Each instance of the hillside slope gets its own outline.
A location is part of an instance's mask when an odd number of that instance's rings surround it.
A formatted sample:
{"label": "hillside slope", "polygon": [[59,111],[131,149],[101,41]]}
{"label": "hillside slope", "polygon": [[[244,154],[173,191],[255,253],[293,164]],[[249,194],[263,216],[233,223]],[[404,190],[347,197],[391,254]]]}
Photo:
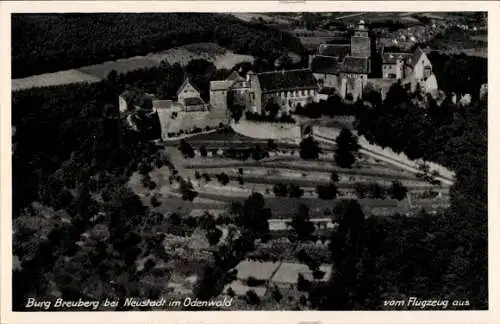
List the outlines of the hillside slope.
{"label": "hillside slope", "polygon": [[258,24],[247,23],[229,15],[209,13],[130,13],[75,14],[12,14],[12,78],[19,78],[37,74],[68,69],[161,51],[186,44],[200,42],[213,42],[240,54],[246,54],[275,60],[285,48],[295,53],[302,54],[303,50],[300,41],[288,33]]}

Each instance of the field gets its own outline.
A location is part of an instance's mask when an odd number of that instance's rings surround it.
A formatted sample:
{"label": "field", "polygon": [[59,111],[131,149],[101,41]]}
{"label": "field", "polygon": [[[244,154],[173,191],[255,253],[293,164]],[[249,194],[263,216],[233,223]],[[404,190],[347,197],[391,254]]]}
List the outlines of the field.
{"label": "field", "polygon": [[86,82],[90,83],[99,82],[101,78],[93,75],[87,74],[83,72],[78,70],[73,69],[69,70],[32,76],[25,78],[17,79],[13,79],[11,84],[12,88],[12,91],[27,89],[37,87],[42,87],[58,85],[63,85],[77,83],[82,83]]}
{"label": "field", "polygon": [[25,78],[12,80],[12,91],[20,90],[35,87],[51,86],[83,82],[97,82],[107,77],[110,72],[114,70],[119,73],[126,73],[138,69],[159,66],[163,60],[172,64],[177,63],[184,65],[194,59],[204,59],[213,63],[218,69],[230,69],[239,62],[253,62],[253,56],[236,54],[224,48],[212,43],[198,43],[187,45],[156,53],[151,53],[145,56],[138,56],[114,61],[110,61],[100,64],[88,66],[70,70],[32,76]]}
{"label": "field", "polygon": [[431,49],[447,54],[458,54],[462,53],[469,56],[475,56],[487,58],[488,51],[487,44],[487,35],[482,32],[468,32],[459,30],[447,31],[444,35],[439,35],[427,44]]}

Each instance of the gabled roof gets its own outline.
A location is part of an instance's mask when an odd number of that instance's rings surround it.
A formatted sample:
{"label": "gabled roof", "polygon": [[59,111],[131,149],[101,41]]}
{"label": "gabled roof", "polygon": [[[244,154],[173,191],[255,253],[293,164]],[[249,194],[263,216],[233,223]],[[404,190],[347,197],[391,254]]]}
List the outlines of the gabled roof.
{"label": "gabled roof", "polygon": [[311,64],[311,69],[313,73],[336,74],[338,74],[339,70],[339,61],[337,58],[329,56],[315,56],[312,61]]}
{"label": "gabled roof", "polygon": [[260,85],[263,92],[267,92],[288,90],[307,89],[312,89],[317,88],[317,83],[315,79],[311,70],[307,69],[299,69],[297,70],[290,70],[267,72],[257,74]]}
{"label": "gabled roof", "polygon": [[213,91],[217,91],[228,90],[235,82],[235,80],[224,80],[222,81],[211,81],[210,84],[210,90]]}
{"label": "gabled roof", "polygon": [[187,86],[188,84],[192,86],[196,91],[200,92],[200,91],[189,78],[186,78],[179,88],[176,94],[178,96],[180,92],[181,92],[183,88]]}
{"label": "gabled roof", "polygon": [[321,44],[318,49],[318,54],[321,55],[328,56],[332,56],[342,58],[349,55],[350,51],[350,44]]}
{"label": "gabled roof", "polygon": [[383,64],[396,64],[398,60],[403,60],[403,61],[412,56],[412,54],[410,53],[389,53],[389,52],[383,54]]}
{"label": "gabled roof", "polygon": [[235,69],[226,79],[226,81],[243,81],[245,80]]}
{"label": "gabled roof", "polygon": [[425,55],[421,48],[417,47],[415,51],[411,56],[406,59],[406,64],[414,68],[415,66],[418,62],[422,55]]}
{"label": "gabled roof", "polygon": [[369,62],[368,58],[362,57],[354,57],[348,56],[350,57],[345,57],[340,67],[340,72],[348,73],[361,74],[368,74],[369,70]]}

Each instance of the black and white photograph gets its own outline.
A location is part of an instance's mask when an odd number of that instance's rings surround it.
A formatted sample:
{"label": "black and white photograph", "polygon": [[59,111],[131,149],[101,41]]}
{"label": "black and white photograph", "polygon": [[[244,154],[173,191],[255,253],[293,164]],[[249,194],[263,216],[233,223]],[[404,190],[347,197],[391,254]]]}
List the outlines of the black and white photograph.
{"label": "black and white photograph", "polygon": [[334,311],[443,311],[488,310],[488,94],[488,10],[462,11],[458,3],[453,11],[377,11],[291,11],[265,11],[264,5],[241,11],[196,12],[196,6],[189,12],[121,12],[118,4],[112,12],[10,12],[10,130],[11,163],[11,312]]}

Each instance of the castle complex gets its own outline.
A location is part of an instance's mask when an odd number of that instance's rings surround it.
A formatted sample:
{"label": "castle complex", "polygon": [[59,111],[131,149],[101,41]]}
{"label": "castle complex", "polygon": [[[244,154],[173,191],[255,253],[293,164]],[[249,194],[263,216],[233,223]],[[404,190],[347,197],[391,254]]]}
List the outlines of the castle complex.
{"label": "castle complex", "polygon": [[[432,71],[432,65],[425,53],[419,47],[412,53],[394,53],[381,51],[377,53],[376,39],[362,20],[360,21],[350,38],[350,42],[342,44],[321,44],[315,55],[309,55],[308,68],[289,70],[277,70],[269,72],[254,73],[250,71],[243,75],[234,70],[228,78],[210,82],[210,103],[204,102],[195,86],[187,78],[178,91],[176,101],[168,100],[153,100],[153,110],[158,113],[161,125],[172,125],[171,120],[180,115],[196,112],[199,116],[203,112],[210,113],[211,119],[229,120],[229,105],[240,105],[244,110],[260,114],[265,113],[269,104],[278,105],[280,109],[279,114],[292,114],[298,105],[304,106],[309,103],[323,100],[331,95],[337,95],[350,102],[360,99],[366,89],[379,91],[383,98],[391,85],[398,81],[412,91],[419,87],[423,92],[435,94],[438,88],[436,78]],[[162,126],[162,134],[173,131]],[[120,97],[120,106],[125,107],[125,101]],[[374,71],[376,66],[381,67],[381,71]],[[196,125],[201,128],[207,125]],[[170,121],[163,121],[166,117]]]}

